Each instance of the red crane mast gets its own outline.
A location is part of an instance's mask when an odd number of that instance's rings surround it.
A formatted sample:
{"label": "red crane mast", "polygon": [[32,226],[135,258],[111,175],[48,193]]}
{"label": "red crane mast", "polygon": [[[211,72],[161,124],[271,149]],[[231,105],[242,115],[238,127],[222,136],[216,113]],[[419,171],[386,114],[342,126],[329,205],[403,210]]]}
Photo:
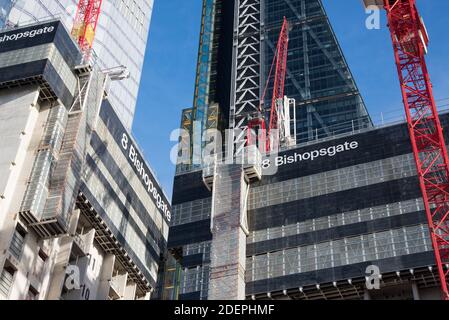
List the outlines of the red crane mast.
{"label": "red crane mast", "polygon": [[[272,97],[270,116],[270,123],[268,131],[268,138],[267,143],[269,143],[268,149],[272,149],[274,147],[273,143],[274,143],[273,139],[277,139],[280,137],[272,137],[272,130],[279,129],[279,119],[278,100],[284,98],[284,90],[287,67],[288,45],[289,38],[288,35],[288,23],[285,17],[283,24],[280,34],[279,39],[277,46],[276,61],[276,66],[274,80],[274,85]],[[262,102],[264,98],[263,96]]]}
{"label": "red crane mast", "polygon": [[273,68],[275,68],[273,92],[271,101],[270,118],[269,126],[265,136],[262,137],[259,142],[265,145],[265,151],[272,151],[279,143],[279,133],[275,136],[275,130],[279,129],[279,109],[278,100],[284,98],[284,90],[287,67],[288,43],[289,39],[288,32],[289,25],[287,19],[284,17],[283,23],[279,37],[275,54],[264,89],[259,109],[259,113],[248,122],[248,145],[254,144],[252,137],[252,130],[257,127],[265,135],[266,128],[266,124],[263,107],[263,103],[271,78]]}
{"label": "red crane mast", "polygon": [[437,267],[440,279],[443,298],[449,300],[448,286],[449,280],[449,162],[442,129],[437,110],[425,57],[427,50],[428,38],[426,30],[417,8],[415,0],[383,0],[383,6],[386,11],[401,88],[411,142],[430,232]]}
{"label": "red crane mast", "polygon": [[101,11],[102,0],[79,0],[76,14],[72,31],[72,34],[79,45],[83,53],[88,57],[90,54],[90,50],[92,47],[99,18]]}

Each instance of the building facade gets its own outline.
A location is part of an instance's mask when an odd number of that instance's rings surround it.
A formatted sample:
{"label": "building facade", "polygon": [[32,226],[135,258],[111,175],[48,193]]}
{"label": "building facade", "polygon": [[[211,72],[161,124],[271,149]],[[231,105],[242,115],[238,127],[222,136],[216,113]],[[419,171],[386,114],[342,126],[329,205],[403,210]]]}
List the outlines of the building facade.
{"label": "building facade", "polygon": [[[262,159],[261,163],[237,165],[224,164],[216,160],[209,164],[178,164],[173,189],[173,217],[167,245],[172,256],[167,257],[159,298],[168,299],[440,299],[438,278],[406,124],[374,128],[320,0],[272,0],[220,1],[204,0],[194,107],[183,111],[181,126],[194,140],[191,154],[195,155],[195,145],[205,129],[245,129],[249,117],[258,108],[270,70],[283,17],[289,22],[289,48],[285,91],[288,96],[296,100],[296,144]],[[233,136],[233,156],[248,148],[245,135]],[[371,291],[365,279],[373,274],[381,286]],[[445,128],[449,125],[446,113],[442,118]],[[262,104],[268,105],[271,98],[268,94]],[[268,92],[273,84],[268,80]]]}
{"label": "building facade", "polygon": [[[130,78],[122,81],[113,83],[109,99],[127,128],[131,129],[138,93],[152,12],[153,0],[126,1],[122,0],[104,0],[102,6],[93,48],[98,59],[98,63],[101,69],[108,69],[124,65],[130,71]],[[49,19],[56,17],[62,20],[68,30],[72,28],[78,2],[77,0],[1,0],[0,5],[0,25],[19,25]]]}
{"label": "building facade", "polygon": [[77,45],[61,21],[52,20],[45,23],[36,23],[0,33],[0,111],[1,143],[0,172],[3,177],[0,188],[0,299],[64,299],[68,300],[123,299],[149,299],[156,286],[160,261],[165,252],[171,215],[170,204],[132,136],[113,107],[109,97],[113,89],[109,76],[97,65],[84,63]]}
{"label": "building facade", "polygon": [[[261,181],[252,183],[249,191],[247,215],[249,232],[246,241],[245,297],[249,299],[440,299],[438,274],[435,268],[434,257],[406,124],[399,124],[381,128],[364,130],[300,146],[281,152],[275,160],[264,162],[263,167],[270,172],[275,165],[277,173],[263,176]],[[168,247],[176,259],[169,259],[164,298],[191,299],[208,299],[212,243],[211,220],[212,194],[204,183],[202,170],[175,176],[173,200],[173,221],[171,226]],[[367,290],[365,277],[372,275],[369,266],[375,266],[381,275],[379,290]],[[449,114],[445,113],[441,118],[448,140]]]}

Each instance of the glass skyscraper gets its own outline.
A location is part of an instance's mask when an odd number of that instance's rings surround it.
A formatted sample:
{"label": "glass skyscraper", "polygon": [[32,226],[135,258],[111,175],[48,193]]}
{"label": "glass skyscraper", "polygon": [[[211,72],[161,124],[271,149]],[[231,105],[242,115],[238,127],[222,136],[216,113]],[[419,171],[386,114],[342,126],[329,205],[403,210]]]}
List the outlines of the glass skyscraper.
{"label": "glass skyscraper", "polygon": [[[104,0],[94,43],[94,51],[98,58],[100,66],[105,69],[123,65],[127,67],[130,73],[130,78],[125,80],[112,82],[109,98],[124,124],[130,129],[132,125],[145,53],[153,5],[153,0]],[[7,24],[8,25],[24,24],[29,22],[43,20],[53,17],[60,17],[70,31],[72,27],[78,0],[0,0],[0,26]]]}
{"label": "glass skyscraper", "polygon": [[[267,116],[270,107],[273,79],[267,80],[284,16],[290,24],[289,37],[288,67],[285,88],[285,95],[296,100],[297,108],[296,130],[298,143],[304,142],[364,128],[371,127],[372,123],[365,106],[328,19],[321,0],[285,0],[243,1],[242,4],[248,3],[248,12],[255,11],[243,25],[237,26],[234,22],[236,7],[235,1],[211,0],[204,0],[195,92],[191,121],[201,121],[203,130],[216,126],[223,128],[233,127],[235,113],[245,102],[245,96],[252,95],[255,105],[261,98],[263,89],[268,80],[268,88],[264,103]],[[254,45],[240,49],[236,48],[232,34],[245,34],[252,32],[254,37],[241,40],[247,43],[253,41]],[[221,122],[210,121],[209,108],[218,104]],[[253,51],[246,59],[240,55]],[[254,29],[247,23],[256,20]],[[214,121],[216,114],[212,112]],[[244,63],[250,64],[245,68]],[[243,92],[240,96],[238,90]]]}
{"label": "glass skyscraper", "polygon": [[[290,25],[289,38],[289,50],[285,91],[286,96],[296,99],[297,107],[297,141],[300,143],[371,126],[372,124],[363,101],[337,40],[325,11],[321,0],[266,0],[261,3],[263,13],[262,66],[261,79],[264,84],[272,62],[274,52],[284,16],[286,17]],[[269,94],[268,99],[266,105],[272,100]]]}
{"label": "glass skyscraper", "polygon": [[2,27],[4,25],[6,18],[8,15],[12,7],[12,0],[0,0],[0,27]]}

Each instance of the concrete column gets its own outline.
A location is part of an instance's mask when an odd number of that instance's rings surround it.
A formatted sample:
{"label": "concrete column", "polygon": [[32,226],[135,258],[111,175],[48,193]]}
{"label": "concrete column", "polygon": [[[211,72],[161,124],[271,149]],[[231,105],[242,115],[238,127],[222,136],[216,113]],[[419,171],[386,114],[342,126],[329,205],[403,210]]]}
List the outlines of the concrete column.
{"label": "concrete column", "polygon": [[8,248],[14,229],[20,207],[26,187],[26,182],[32,167],[32,158],[40,140],[37,136],[43,132],[41,125],[45,123],[42,119],[46,118],[40,115],[37,103],[39,92],[36,87],[32,86],[25,88],[0,90],[0,151],[0,231],[0,254],[4,254]]}
{"label": "concrete column", "polygon": [[136,291],[137,289],[137,285],[134,283],[128,283],[126,286],[124,294],[123,300],[134,300],[135,298]]}
{"label": "concrete column", "polygon": [[73,241],[71,237],[65,236],[60,238],[58,245],[58,249],[55,254],[54,261],[54,266],[51,274],[49,287],[48,294],[46,299],[51,300],[59,300],[60,298],[66,275],[66,268],[68,264],[70,259],[70,255],[72,248]]}
{"label": "concrete column", "polygon": [[371,300],[371,296],[369,290],[365,289],[364,291],[364,295],[363,299],[366,300]]}
{"label": "concrete column", "polygon": [[100,275],[98,290],[96,299],[99,300],[107,300],[109,294],[110,282],[112,278],[113,270],[115,262],[115,255],[111,254],[107,254],[104,258],[102,268]]}
{"label": "concrete column", "polygon": [[[47,298],[45,299],[52,300],[60,300],[62,290],[64,285],[66,274],[66,269],[69,263],[72,249],[73,245],[73,240],[72,236],[62,236],[54,243],[57,247],[52,257],[52,261],[53,267],[50,278],[51,279],[49,285]],[[72,215],[71,213],[68,229],[73,235],[76,231],[80,215],[80,210],[73,210]]]}
{"label": "concrete column", "polygon": [[412,281],[412,288],[413,296],[414,300],[421,300],[420,297],[419,290],[416,282],[414,281]]}

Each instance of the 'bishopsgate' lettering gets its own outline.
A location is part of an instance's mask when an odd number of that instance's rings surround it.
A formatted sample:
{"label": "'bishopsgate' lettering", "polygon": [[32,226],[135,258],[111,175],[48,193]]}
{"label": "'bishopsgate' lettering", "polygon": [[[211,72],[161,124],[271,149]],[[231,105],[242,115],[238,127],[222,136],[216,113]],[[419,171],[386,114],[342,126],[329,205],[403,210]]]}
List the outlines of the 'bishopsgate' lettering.
{"label": "'bishopsgate' lettering", "polygon": [[6,35],[6,34],[0,37],[0,43],[2,43],[10,41],[16,41],[20,39],[29,38],[33,38],[36,36],[48,33],[52,33],[55,29],[54,25],[41,28],[37,29],[23,32],[13,33],[15,34]]}
{"label": "'bishopsgate' lettering", "polygon": [[129,144],[129,138],[127,134],[123,132],[121,143],[122,148],[126,151],[128,151],[128,156],[131,161],[138,172],[147,189],[148,193],[152,195],[156,203],[157,208],[163,213],[169,222],[171,221],[171,213],[168,207],[168,205],[163,199],[161,195],[158,191],[144,165],[143,157],[140,157],[136,149],[133,144]]}
{"label": "'bishopsgate' lettering", "polygon": [[[307,161],[313,161],[320,157],[333,157],[340,153],[357,149],[359,147],[359,143],[356,140],[351,142],[345,142],[341,144],[315,150],[302,153],[296,152],[292,155],[285,155],[276,157],[274,161],[275,166],[278,167],[289,164],[293,164],[298,162]],[[270,159],[265,159],[262,163],[262,167],[265,169],[269,168],[272,165]]]}

